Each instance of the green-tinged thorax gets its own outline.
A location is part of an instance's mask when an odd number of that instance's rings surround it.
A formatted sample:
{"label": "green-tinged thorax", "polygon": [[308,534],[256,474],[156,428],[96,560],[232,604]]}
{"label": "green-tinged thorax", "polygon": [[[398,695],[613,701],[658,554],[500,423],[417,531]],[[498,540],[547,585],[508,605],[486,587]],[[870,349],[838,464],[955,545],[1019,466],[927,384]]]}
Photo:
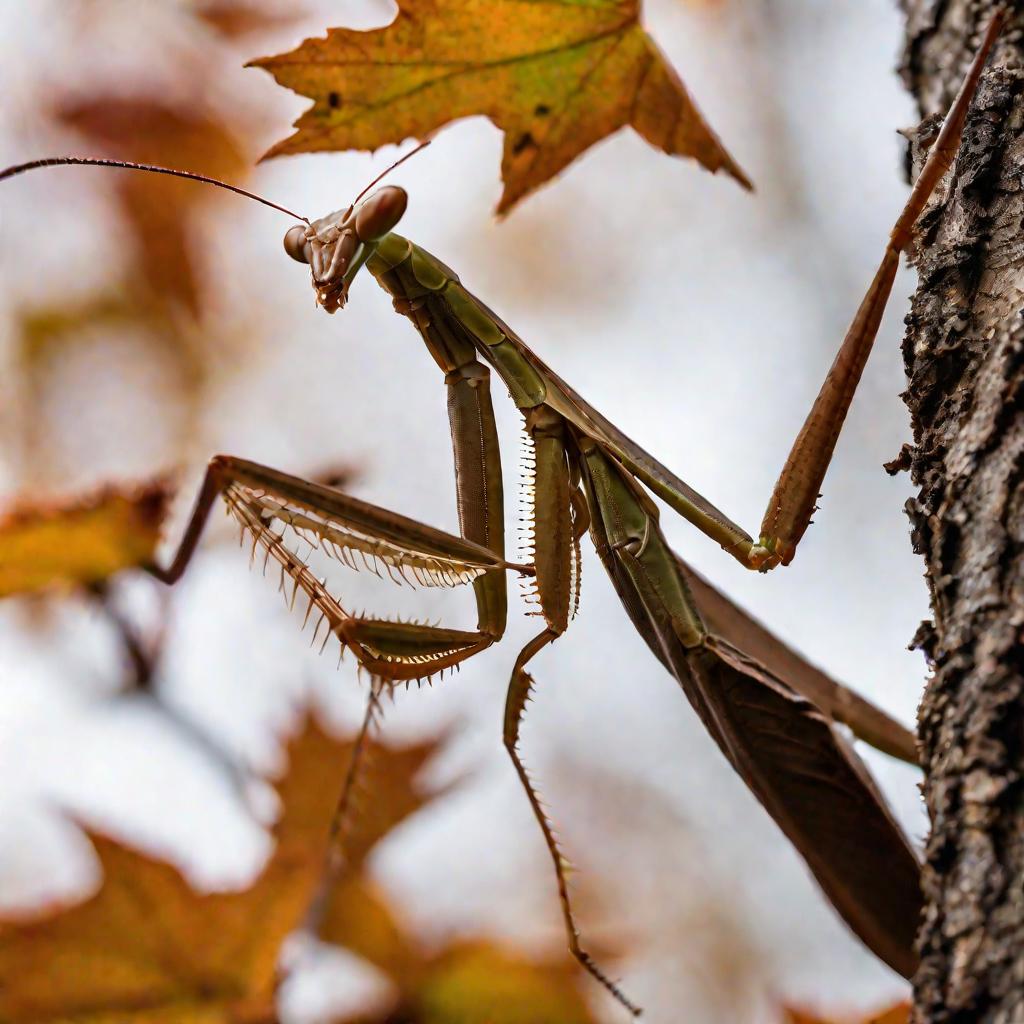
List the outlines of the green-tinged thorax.
{"label": "green-tinged thorax", "polygon": [[440,326],[448,336],[468,341],[484,359],[493,365],[509,389],[514,402],[521,408],[533,408],[544,402],[548,390],[540,374],[528,362],[502,322],[474,296],[463,287],[456,273],[435,257],[399,234],[391,233],[377,243],[365,264],[379,282],[397,301],[414,304],[433,298],[443,299],[443,308],[431,311],[444,320]]}

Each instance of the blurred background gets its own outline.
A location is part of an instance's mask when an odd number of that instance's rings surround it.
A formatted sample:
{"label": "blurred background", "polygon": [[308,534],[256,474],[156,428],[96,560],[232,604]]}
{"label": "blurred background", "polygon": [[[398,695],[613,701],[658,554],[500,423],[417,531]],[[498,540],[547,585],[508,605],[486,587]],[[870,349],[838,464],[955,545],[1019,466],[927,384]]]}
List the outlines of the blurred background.
{"label": "blurred background", "polygon": [[[906,191],[902,137],[915,114],[893,70],[903,35],[893,0],[646,0],[645,21],[757,192],[655,152],[630,131],[607,140],[498,224],[500,134],[481,117],[453,125],[393,176],[412,196],[400,230],[442,258],[587,400],[751,531],[755,530],[781,464],[876,263]],[[171,552],[209,455],[227,451],[303,475],[336,475],[359,496],[457,533],[444,384],[416,336],[367,274],[356,282],[348,309],[331,319],[315,308],[306,271],[283,254],[284,216],[214,189],[122,172],[66,167],[5,182],[0,195],[0,496],[5,503],[173,473],[180,488],[164,550]],[[245,885],[269,851],[246,778],[278,763],[280,737],[308,699],[342,729],[359,721],[366,687],[331,649],[319,656],[268,580],[250,571],[232,526],[218,515],[185,579],[173,591],[126,573],[103,595],[6,600],[0,607],[0,912],[89,891],[97,866],[72,817],[178,864],[198,887]],[[802,863],[718,753],[676,685],[637,637],[587,545],[580,614],[568,634],[533,663],[538,695],[524,726],[524,748],[576,865],[583,933],[621,954],[614,971],[653,1020],[772,1022],[782,1002],[856,1013],[904,997],[908,987],[858,945],[818,893]],[[0,165],[61,153],[100,154],[201,170],[247,186],[313,218],[343,206],[402,151],[302,156],[253,165],[306,104],[243,63],[333,26],[384,26],[395,11],[385,0],[231,4],[116,0],[0,0]],[[898,343],[911,278],[904,270],[824,489],[822,509],[793,566],[765,577],[747,573],[671,512],[662,517],[669,540],[697,568],[819,665],[911,725],[927,665],[906,647],[928,606],[902,511],[909,483],[881,470],[909,437]],[[430,689],[403,691],[385,708],[385,736],[404,741],[452,724],[456,733],[430,771],[456,789],[396,829],[374,854],[374,873],[424,940],[482,934],[557,953],[564,943],[547,853],[499,739],[505,687],[517,651],[535,630],[514,587],[506,640]],[[356,959],[309,945],[282,995],[286,1021],[338,1020],[389,983]],[[346,606],[473,625],[469,593],[407,592],[333,565],[330,580]],[[926,827],[913,770],[862,748],[902,822],[917,839]],[[519,419],[499,382],[494,389],[506,469],[509,538],[515,538]],[[621,1012],[588,987],[598,1018],[617,1021]]]}

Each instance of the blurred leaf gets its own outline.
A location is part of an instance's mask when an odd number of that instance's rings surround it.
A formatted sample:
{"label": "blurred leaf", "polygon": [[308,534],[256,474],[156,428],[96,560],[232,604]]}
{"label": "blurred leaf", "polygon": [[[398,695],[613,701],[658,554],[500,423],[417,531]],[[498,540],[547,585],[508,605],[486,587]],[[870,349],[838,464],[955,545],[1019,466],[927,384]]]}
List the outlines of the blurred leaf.
{"label": "blurred leaf", "polygon": [[86,328],[116,329],[137,322],[146,316],[146,308],[137,302],[131,294],[123,291],[97,293],[78,303],[70,303],[64,298],[47,306],[38,306],[20,316],[20,343],[18,353],[19,362],[26,368],[43,361],[68,343],[67,335],[74,335]]}
{"label": "blurred leaf", "polygon": [[[266,340],[253,318],[225,319],[225,295],[248,267],[210,256],[208,219],[222,203],[243,205],[219,189],[139,172],[98,169],[74,172],[95,194],[114,201],[98,226],[93,261],[111,266],[94,291],[84,290],[81,275],[68,263],[60,271],[59,302],[66,308],[45,310],[38,324],[25,323],[26,334],[40,327],[35,337],[23,338],[18,372],[8,384],[18,406],[11,417],[5,455],[22,487],[52,487],[64,468],[60,437],[40,410],[66,407],[68,390],[91,396],[88,362],[75,363],[72,374],[60,359],[62,347],[83,337],[96,344],[99,328],[118,327],[113,345],[128,346],[133,372],[156,365],[162,385],[147,397],[173,434],[164,462],[175,463],[194,454],[215,375],[228,372]],[[302,16],[298,0],[191,0],[163,6],[162,24],[174,29],[163,39],[157,31],[132,37],[128,77],[113,90],[105,62],[42,62],[26,83],[43,118],[84,137],[80,149],[93,155],[193,169],[240,185],[251,171],[253,138],[263,133],[267,114],[263,102],[231,87],[232,38]],[[83,51],[109,45],[108,30],[122,31],[126,10],[106,0],[69,4],[70,36]],[[55,247],[64,260],[64,237]],[[153,74],[147,73],[148,56],[153,55]]]}
{"label": "blurred leaf", "polygon": [[281,28],[293,24],[302,18],[304,13],[299,4],[293,4],[293,9],[289,11],[268,9],[265,5],[244,0],[211,0],[199,4],[194,13],[199,20],[205,23],[225,38],[235,40],[249,35]]}
{"label": "blurred leaf", "polygon": [[784,1008],[784,1024],[909,1024],[911,1007],[910,1002],[901,1002],[882,1012],[866,1016],[821,1017],[815,1014],[790,1007]]}
{"label": "blurred leaf", "polygon": [[[69,386],[56,371],[66,363],[68,351],[109,339],[130,340],[132,347],[144,353],[147,361],[157,360],[164,365],[168,363],[179,372],[164,372],[161,376],[160,404],[169,406],[197,390],[201,374],[191,336],[179,323],[172,323],[158,304],[149,301],[147,290],[124,285],[93,293],[78,302],[62,295],[57,302],[18,313],[12,335],[12,361],[18,375],[17,402],[20,407],[11,418],[11,438],[17,440],[9,454],[21,456],[21,484],[27,490],[59,487],[59,441],[55,441],[55,425],[50,413],[67,401],[67,392],[54,388],[55,379],[71,391],[76,387],[88,394],[89,381],[79,379]],[[212,346],[208,338],[206,352]]]}
{"label": "blurred leaf", "polygon": [[555,961],[537,959],[492,942],[454,943],[410,978],[396,979],[402,993],[395,1005],[383,1014],[355,1018],[348,1024],[597,1024],[579,989],[579,970],[566,954]]}
{"label": "blurred leaf", "polygon": [[402,926],[389,906],[385,894],[371,881],[362,875],[345,875],[331,890],[318,933],[322,940],[347,949],[397,979],[403,979],[407,984],[419,969],[418,958],[422,955],[411,937],[406,935]]}
{"label": "blurred leaf", "polygon": [[147,857],[101,835],[89,833],[104,874],[102,887],[88,902],[29,921],[0,923],[0,1015],[4,1021],[114,1021],[143,1022],[181,1019],[217,1021],[236,1020],[235,1007],[269,1005],[281,923],[295,924],[287,915],[275,919],[264,879],[247,892],[203,895],[196,893],[173,866]]}
{"label": "blurred leaf", "polygon": [[865,1024],[909,1024],[912,1005],[908,1002],[904,1002],[895,1005],[888,1010],[877,1016],[871,1017]]}
{"label": "blurred leaf", "polygon": [[594,1024],[578,987],[583,973],[567,951],[547,960],[508,950],[489,942],[452,941],[439,947],[412,932],[382,890],[365,875],[366,855],[378,839],[441,792],[427,789],[417,780],[423,767],[443,745],[447,737],[442,735],[417,744],[389,749],[371,743],[360,789],[366,794],[365,808],[355,809],[355,827],[344,847],[348,871],[333,884],[322,907],[317,934],[323,941],[346,948],[383,971],[393,981],[397,994],[393,1004],[378,1014],[351,1019],[350,1024],[566,1024]]}
{"label": "blurred leaf", "polygon": [[271,149],[267,156],[324,150],[371,149],[413,137],[423,138],[453,120],[483,113],[505,133],[502,173],[505,189],[497,210],[504,213],[523,197],[553,177],[593,144],[628,124],[667,154],[691,156],[712,172],[723,168],[747,188],[750,184],[703,119],[672,67],[640,25],[639,0],[570,0],[525,4],[518,0],[399,0],[398,18],[386,28],[368,32],[331,28],[325,38],[308,39],[292,52],[251,62],[270,71],[279,83],[315,101],[296,123],[297,132]]}
{"label": "blurred leaf", "polygon": [[166,1021],[243,1022],[272,1021],[277,962],[282,941],[301,923],[320,879],[336,789],[341,780],[347,743],[330,738],[310,719],[288,745],[289,770],[276,785],[283,811],[274,831],[276,844],[269,862],[250,888],[238,892],[203,894],[194,890],[174,866],[136,852],[112,839],[90,832],[104,874],[100,888],[92,897],[74,906],[52,908],[27,919],[0,921],[0,1018],[5,1022],[129,1022],[135,1024]]}
{"label": "blurred leaf", "polygon": [[170,494],[167,484],[161,480],[140,487],[128,489],[109,488],[72,502],[24,505],[12,509],[0,517],[0,597],[34,591],[56,584],[90,584],[99,582],[122,570],[140,567],[152,562]]}
{"label": "blurred leaf", "polygon": [[[371,849],[399,824],[433,800],[451,790],[452,784],[442,789],[426,785],[420,778],[422,769],[447,742],[448,735],[443,733],[402,747],[390,747],[373,740],[369,740],[364,754],[365,761],[359,773],[356,793],[349,812],[344,844],[345,867],[348,874],[353,874],[362,868]],[[345,754],[346,765],[351,753]]]}
{"label": "blurred leaf", "polygon": [[[72,100],[60,105],[56,117],[114,158],[174,167],[194,171],[237,184],[249,164],[225,122],[194,104],[175,106],[158,99],[95,95],[89,98]],[[116,186],[123,213],[134,237],[139,272],[155,297],[177,300],[194,314],[198,309],[199,269],[194,258],[194,218],[205,202],[223,194],[212,186],[140,172],[110,170],[95,172],[116,175]]]}
{"label": "blurred leaf", "polygon": [[[20,919],[0,920],[0,1019],[7,1024],[56,1022],[123,1022],[145,1024],[186,1020],[243,1024],[275,1020],[274,1002],[280,946],[303,921],[322,881],[330,824],[355,739],[336,740],[310,718],[287,745],[288,769],[275,785],[281,805],[272,857],[252,885],[241,892],[203,894],[196,891],[174,866],[135,851],[110,838],[89,832],[104,874],[100,889],[86,901],[69,907],[53,907]],[[376,746],[378,777],[390,776],[389,765],[397,766],[398,781],[389,781],[379,797],[389,809],[377,817],[377,827],[400,820],[434,794],[411,784],[413,769],[439,748],[440,738],[402,747]],[[345,925],[367,953],[397,940],[387,935],[388,911],[367,884],[346,886],[350,919]]]}
{"label": "blurred leaf", "polygon": [[[427,786],[420,777],[425,766],[446,745],[448,733],[441,733],[402,747],[386,746],[371,737],[366,740],[354,792],[342,829],[343,871],[339,873],[323,896],[316,932],[323,941],[347,948],[394,977],[408,979],[417,976],[422,955],[389,906],[385,895],[366,875],[366,860],[373,847],[399,824],[453,787]],[[340,762],[347,772],[356,747],[354,740],[347,745]],[[314,787],[317,783],[312,776],[307,784]]]}

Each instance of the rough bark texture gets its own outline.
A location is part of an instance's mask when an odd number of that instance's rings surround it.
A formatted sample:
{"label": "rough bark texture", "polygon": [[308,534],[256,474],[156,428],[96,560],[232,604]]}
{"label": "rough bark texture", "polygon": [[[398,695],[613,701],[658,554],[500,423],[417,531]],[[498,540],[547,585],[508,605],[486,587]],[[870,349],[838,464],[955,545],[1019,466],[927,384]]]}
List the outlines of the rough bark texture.
{"label": "rough bark texture", "polygon": [[[1022,15],[1016,14],[996,47],[965,128],[964,145],[944,200],[922,218],[916,261],[921,279],[907,323],[904,351],[915,444],[905,455],[920,495],[908,504],[915,546],[926,560],[935,621],[923,625],[917,639],[935,666],[919,714],[927,806],[932,821],[924,879],[926,913],[919,939],[922,961],[915,983],[915,1022],[1024,1024],[1024,480],[1024,52],[1021,41]],[[903,72],[925,118],[917,137],[926,145],[937,113],[947,110],[995,5],[991,0],[903,0],[908,30]]]}

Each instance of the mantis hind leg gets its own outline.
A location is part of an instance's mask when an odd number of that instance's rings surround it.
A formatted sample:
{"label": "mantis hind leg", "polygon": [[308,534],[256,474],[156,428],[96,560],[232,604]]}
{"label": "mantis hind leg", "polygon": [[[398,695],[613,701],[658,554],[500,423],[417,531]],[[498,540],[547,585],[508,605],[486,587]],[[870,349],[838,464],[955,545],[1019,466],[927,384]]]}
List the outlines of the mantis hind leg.
{"label": "mantis hind leg", "polygon": [[912,242],[914,225],[940,181],[952,165],[958,150],[966,115],[990,51],[1005,21],[1006,9],[1000,6],[993,15],[981,44],[905,206],[892,231],[880,265],[789,454],[770,499],[761,525],[760,540],[747,559],[751,567],[765,569],[790,562],[815,510],[819,492],[868,357],[872,349],[895,278],[900,254]]}

